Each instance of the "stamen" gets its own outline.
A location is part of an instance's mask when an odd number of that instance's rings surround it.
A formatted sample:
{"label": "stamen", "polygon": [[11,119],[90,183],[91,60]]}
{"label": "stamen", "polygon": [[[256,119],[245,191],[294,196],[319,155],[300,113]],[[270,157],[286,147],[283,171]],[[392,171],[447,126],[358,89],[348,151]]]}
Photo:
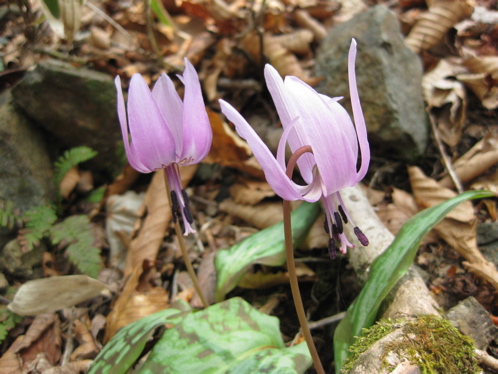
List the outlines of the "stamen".
{"label": "stamen", "polygon": [[190,203],[188,195],[184,189],[181,190],[184,201],[184,203],[185,207],[189,207]]}
{"label": "stamen", "polygon": [[324,223],[324,229],[327,234],[330,234],[330,232],[327,218],[325,218]]}
{"label": "stamen", "polygon": [[354,232],[360,242],[363,246],[368,246],[369,242],[369,241],[365,234],[361,231],[359,227],[355,227],[354,230]]}
{"label": "stamen", "polygon": [[335,242],[333,238],[330,238],[329,240],[328,247],[328,251],[330,259],[333,260],[336,258],[337,254],[337,250]]}
{"label": "stamen", "polygon": [[193,224],[194,221],[190,211],[186,205],[183,210],[185,218],[189,224]]}
{"label": "stamen", "polygon": [[341,204],[340,206],[339,204],[338,209],[343,221],[344,221],[344,224],[347,224],[348,223],[348,219],[346,214]]}
{"label": "stamen", "polygon": [[173,189],[170,193],[171,197],[172,207],[172,218],[174,223],[176,223],[178,218],[178,213],[179,209],[180,209],[176,192]]}
{"label": "stamen", "polygon": [[333,238],[336,238],[334,239],[339,240],[339,234],[338,229],[336,224],[332,224],[332,234]]}
{"label": "stamen", "polygon": [[337,230],[339,234],[342,234],[343,232],[343,226],[340,214],[338,212],[334,212],[334,219],[337,226]]}

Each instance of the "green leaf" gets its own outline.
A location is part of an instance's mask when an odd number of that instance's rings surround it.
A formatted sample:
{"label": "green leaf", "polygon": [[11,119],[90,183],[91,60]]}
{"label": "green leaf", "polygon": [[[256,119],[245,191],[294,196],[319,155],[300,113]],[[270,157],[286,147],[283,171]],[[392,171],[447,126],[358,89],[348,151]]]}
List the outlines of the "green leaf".
{"label": "green leaf", "polygon": [[22,321],[23,317],[16,314],[7,309],[5,306],[0,308],[0,345],[7,337],[8,331],[13,328]]}
{"label": "green leaf", "polygon": [[106,187],[104,186],[102,186],[98,188],[91,191],[87,197],[84,199],[88,202],[93,203],[100,203],[104,197],[106,191]]}
{"label": "green leaf", "polygon": [[301,343],[298,347],[286,348],[279,330],[279,320],[275,317],[269,316],[257,310],[241,298],[234,298],[209,307],[202,311],[190,314],[176,326],[166,331],[154,347],[140,371],[141,374],[170,373],[200,373],[207,374],[230,373],[238,374],[253,373],[303,373],[311,364],[311,359],[305,343]]}
{"label": "green leaf", "polygon": [[54,18],[58,19],[60,16],[60,11],[59,4],[58,0],[43,0],[43,1],[50,12]]}
{"label": "green leaf", "polygon": [[393,242],[371,265],[370,275],[365,285],[358,296],[348,309],[345,317],[339,324],[335,332],[334,337],[335,371],[339,373],[349,353],[348,349],[355,341],[363,329],[372,326],[378,312],[381,302],[398,281],[406,272],[413,262],[421,241],[426,234],[455,207],[462,202],[467,200],[494,196],[492,192],[476,191],[468,191],[443,203],[421,211],[406,222],[398,233]]}
{"label": "green leaf", "polygon": [[191,310],[190,306],[185,302],[180,300],[176,302],[169,308],[155,313],[130,324],[122,329],[105,345],[92,364],[88,374],[121,373],[125,373],[130,368],[143,352],[145,345],[147,341],[157,328],[166,324],[175,325],[179,323]]}
{"label": "green leaf", "polygon": [[55,163],[55,180],[58,187],[63,178],[71,168],[96,156],[97,152],[88,147],[84,146],[68,149]]}
{"label": "green leaf", "polygon": [[34,245],[38,245],[40,241],[49,231],[52,226],[57,220],[57,216],[55,207],[49,205],[45,205],[31,209],[25,213],[24,218],[26,221],[25,229],[20,231],[19,242],[24,250],[32,250]]}
{"label": "green leaf", "polygon": [[[215,265],[217,272],[217,284],[215,296],[217,302],[222,301],[227,293],[236,287],[250,266],[257,263],[272,266],[280,266],[284,264],[286,260],[285,255],[285,247],[283,225],[283,221],[251,236],[236,244],[229,249],[219,251],[216,256]],[[304,202],[291,214],[292,222],[293,240],[294,246],[297,246],[305,237],[320,212],[319,204],[312,204]]]}
{"label": "green leaf", "polygon": [[67,245],[66,253],[71,261],[81,272],[90,276],[90,277],[97,278],[100,269],[102,265],[100,255],[100,249],[94,246],[95,239],[90,221],[87,216],[83,215],[69,217],[62,222],[52,227],[50,231],[51,239],[53,244],[58,244]]}
{"label": "green leaf", "polygon": [[22,227],[23,224],[19,211],[14,208],[14,203],[9,200],[5,201],[0,199],[0,227],[6,227],[11,230],[15,227]]}
{"label": "green leaf", "polygon": [[171,17],[163,5],[161,1],[155,0],[151,0],[151,1],[150,5],[152,10],[156,15],[161,22],[162,23],[166,26],[172,26],[172,22]]}

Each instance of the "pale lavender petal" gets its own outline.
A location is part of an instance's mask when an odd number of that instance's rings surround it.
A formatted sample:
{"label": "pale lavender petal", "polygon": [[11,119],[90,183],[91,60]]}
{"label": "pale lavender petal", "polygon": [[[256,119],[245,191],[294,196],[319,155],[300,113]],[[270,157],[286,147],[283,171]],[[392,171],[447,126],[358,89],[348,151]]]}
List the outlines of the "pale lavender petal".
{"label": "pale lavender petal", "polygon": [[353,181],[356,177],[356,158],[346,135],[341,129],[341,116],[331,110],[314,89],[297,78],[287,76],[286,85],[292,93],[293,102],[299,113],[301,126],[296,126],[296,131],[301,132],[300,136],[308,143],[312,145],[314,156],[324,184],[324,193],[328,195],[354,183]]}
{"label": "pale lavender petal", "polygon": [[356,51],[356,42],[353,38],[350,48],[348,58],[348,69],[349,85],[351,100],[353,115],[357,133],[361,155],[361,165],[357,175],[357,181],[360,181],[365,175],[368,169],[370,161],[370,150],[367,135],[367,131],[362,109],[361,106],[356,81],[355,67]]}
{"label": "pale lavender petal", "polygon": [[131,136],[131,142],[130,147],[134,153],[134,157],[139,160],[148,170],[156,170],[164,167],[175,161],[175,146],[173,134],[167,126],[163,117],[145,81],[139,74],[135,74],[132,78],[130,84],[128,98],[128,111],[129,125]]}
{"label": "pale lavender petal", "polygon": [[163,73],[153,87],[152,94],[166,122],[174,137],[175,143],[175,150],[178,157],[181,156],[183,144],[183,131],[182,127],[183,115],[183,103],[177,92],[174,84],[170,77]]}
{"label": "pale lavender petal", "polygon": [[[265,67],[265,77],[268,88],[273,100],[283,127],[285,129],[292,126],[301,126],[301,123],[298,121],[299,113],[294,106],[290,97],[291,93],[287,89],[286,84],[282,79],[277,71],[271,65],[267,64]],[[311,183],[313,178],[312,171],[315,162],[313,158],[310,154],[304,154],[298,161],[298,167],[303,178],[307,183]],[[302,133],[294,130],[289,132],[287,141],[292,152],[294,152],[301,147],[305,145],[310,145],[305,143],[304,139],[299,135]]]}
{"label": "pale lavender petal", "polygon": [[185,86],[184,102],[183,121],[183,140],[182,159],[181,163],[186,164],[197,163],[203,160],[207,155],[211,147],[212,139],[212,131],[209,119],[205,107],[198,75],[192,64],[185,58],[185,69],[183,79]]}
{"label": "pale lavender petal", "polygon": [[286,200],[298,200],[303,198],[300,192],[301,188],[292,181],[286,176],[285,171],[275,158],[268,148],[252,128],[238,112],[229,104],[223,100],[219,100],[222,112],[235,126],[239,135],[247,141],[254,155],[260,164],[265,174],[266,179],[277,195]]}
{"label": "pale lavender petal", "polygon": [[115,80],[115,84],[117,91],[117,104],[118,116],[120,123],[122,134],[123,141],[128,160],[131,166],[136,170],[143,173],[149,173],[153,171],[144,166],[136,156],[130,145],[128,125],[127,115],[125,107],[125,103],[122,91],[120,76],[116,76]]}

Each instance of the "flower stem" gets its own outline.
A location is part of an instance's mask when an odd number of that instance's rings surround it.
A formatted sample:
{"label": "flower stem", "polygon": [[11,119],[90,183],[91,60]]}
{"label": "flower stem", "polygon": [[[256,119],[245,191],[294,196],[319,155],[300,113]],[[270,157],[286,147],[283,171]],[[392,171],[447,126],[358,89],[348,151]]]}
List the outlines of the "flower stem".
{"label": "flower stem", "polygon": [[[190,260],[188,254],[179,221],[179,219],[177,219],[174,225],[179,244],[187,271],[193,283],[195,289],[201,300],[203,305],[205,308],[210,307],[201,289],[196,275]],[[169,195],[170,188],[167,175],[164,168],[164,175],[166,186],[166,192],[171,209],[173,209],[173,206],[170,194]]]}
{"label": "flower stem", "polygon": [[[303,335],[305,339],[313,361],[317,373],[321,374],[325,374],[324,370],[317,351],[309,328],[306,315],[302,301],[299,288],[296,271],[294,257],[294,253],[292,237],[291,212],[290,201],[283,200],[283,211],[284,231],[286,254],[287,263],[290,285],[294,303]],[[306,152],[312,153],[311,146],[305,146],[298,149],[291,157],[287,166],[286,172],[288,177],[292,178],[292,172],[299,157]]]}

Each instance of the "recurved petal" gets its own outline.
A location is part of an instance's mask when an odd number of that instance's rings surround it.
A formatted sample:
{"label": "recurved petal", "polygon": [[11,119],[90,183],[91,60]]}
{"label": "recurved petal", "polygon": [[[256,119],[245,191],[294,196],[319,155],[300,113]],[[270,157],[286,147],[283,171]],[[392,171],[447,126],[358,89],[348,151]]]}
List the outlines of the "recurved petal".
{"label": "recurved petal", "polygon": [[182,140],[183,136],[182,122],[183,120],[183,103],[177,92],[173,82],[170,77],[163,73],[153,87],[152,94],[158,106],[158,107],[174,137],[176,153],[179,158],[181,155],[183,144]]}
{"label": "recurved petal", "polygon": [[324,184],[324,193],[328,195],[354,183],[356,176],[356,157],[353,153],[348,137],[342,130],[342,116],[336,112],[330,110],[328,106],[314,89],[297,78],[287,76],[286,85],[291,93],[294,105],[299,113],[300,125],[295,127],[300,137],[312,147],[315,160]]}
{"label": "recurved petal", "polygon": [[175,161],[175,146],[173,134],[168,127],[145,81],[139,74],[135,74],[132,78],[130,84],[128,98],[128,111],[129,127],[131,135],[131,142],[130,146],[135,158],[149,170],[156,170],[164,167]]}
{"label": "recurved petal", "polygon": [[[296,127],[302,124],[298,121],[299,113],[294,105],[291,97],[292,93],[288,91],[286,84],[282,79],[277,71],[269,63],[265,67],[265,79],[276,108],[283,127],[288,133],[287,141],[292,152],[294,152],[304,145],[308,145],[302,137],[300,137],[300,132],[296,130],[288,130],[289,127]],[[315,163],[311,155],[305,154],[298,160],[298,165],[302,176],[307,183],[311,183],[313,178],[312,174],[312,170]]]}
{"label": "recurved petal", "polygon": [[282,168],[268,148],[252,128],[238,112],[229,104],[223,100],[219,100],[222,112],[235,126],[239,135],[247,141],[251,149],[264,171],[266,179],[277,195],[287,200],[298,200],[303,198],[300,192],[301,188],[289,179]]}
{"label": "recurved petal", "polygon": [[122,91],[120,76],[116,76],[115,80],[115,84],[117,91],[117,106],[118,116],[120,123],[122,134],[123,141],[128,160],[131,166],[136,170],[143,173],[148,173],[152,171],[146,168],[137,158],[130,146],[127,115],[125,107],[125,103]]}
{"label": "recurved petal", "polygon": [[351,100],[353,115],[356,128],[361,156],[361,164],[360,169],[357,174],[357,180],[360,181],[365,175],[368,169],[370,161],[370,150],[367,135],[367,131],[365,122],[360,102],[356,81],[355,67],[356,51],[357,51],[355,38],[353,39],[350,48],[348,58],[348,73],[349,85]]}
{"label": "recurved petal", "polygon": [[185,85],[184,105],[183,118],[183,140],[182,159],[188,159],[188,164],[197,163],[203,160],[207,155],[211,147],[212,139],[212,129],[206,111],[198,76],[195,69],[191,63],[185,57],[185,69],[183,77],[183,81]]}

